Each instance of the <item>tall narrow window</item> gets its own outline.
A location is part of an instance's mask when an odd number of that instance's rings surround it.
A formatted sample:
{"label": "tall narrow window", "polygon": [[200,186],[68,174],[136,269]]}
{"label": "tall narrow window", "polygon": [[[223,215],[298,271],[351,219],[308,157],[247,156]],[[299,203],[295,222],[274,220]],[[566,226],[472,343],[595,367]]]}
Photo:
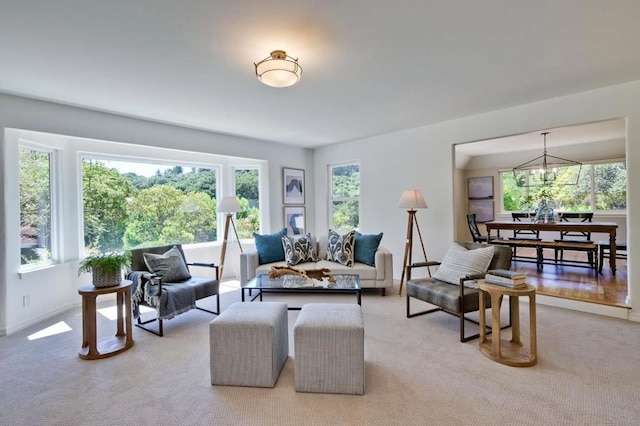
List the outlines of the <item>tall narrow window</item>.
{"label": "tall narrow window", "polygon": [[21,265],[33,265],[50,263],[52,259],[52,162],[53,152],[29,147],[21,146],[19,152],[20,171],[19,175],[20,197],[20,232],[21,254]]}
{"label": "tall narrow window", "polygon": [[360,176],[359,163],[348,164],[330,166],[330,201],[331,225],[334,230],[347,231],[359,228]]}
{"label": "tall narrow window", "polygon": [[239,239],[244,239],[253,238],[253,234],[260,232],[260,203],[259,182],[260,178],[258,169],[234,169],[235,192],[243,211],[236,214],[236,228]]}

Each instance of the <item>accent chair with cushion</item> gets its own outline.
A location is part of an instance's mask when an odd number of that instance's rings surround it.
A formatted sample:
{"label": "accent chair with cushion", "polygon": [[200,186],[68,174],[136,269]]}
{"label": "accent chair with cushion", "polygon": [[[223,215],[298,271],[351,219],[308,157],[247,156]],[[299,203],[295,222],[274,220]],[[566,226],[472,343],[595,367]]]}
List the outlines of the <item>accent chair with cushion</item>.
{"label": "accent chair with cushion", "polygon": [[[482,279],[488,269],[509,269],[511,265],[511,249],[505,246],[489,245],[480,243],[454,242],[442,262],[429,261],[407,266],[406,299],[406,314],[407,318],[439,311],[443,311],[459,317],[460,341],[464,342],[479,337],[479,334],[465,336],[465,321],[478,322],[465,317],[465,313],[479,311],[479,293],[475,280]],[[437,307],[424,311],[411,313],[410,302],[412,298],[426,302]],[[434,267],[438,267],[433,275],[425,278],[412,278],[412,270],[419,267]],[[491,307],[491,299],[485,294],[485,307]]]}
{"label": "accent chair with cushion", "polygon": [[[218,267],[212,263],[187,263],[182,246],[178,244],[141,248],[131,250],[131,270],[127,275],[127,279],[133,280],[132,297],[134,316],[137,320],[136,326],[159,336],[163,336],[163,320],[170,319],[193,308],[218,315],[220,311]],[[215,269],[213,277],[202,277],[192,276],[188,266],[206,267]],[[209,310],[198,306],[195,301],[216,295],[216,311]],[[155,310],[155,317],[146,321],[142,320],[139,309],[141,305],[150,307]],[[144,326],[158,320],[158,327],[157,331]]]}

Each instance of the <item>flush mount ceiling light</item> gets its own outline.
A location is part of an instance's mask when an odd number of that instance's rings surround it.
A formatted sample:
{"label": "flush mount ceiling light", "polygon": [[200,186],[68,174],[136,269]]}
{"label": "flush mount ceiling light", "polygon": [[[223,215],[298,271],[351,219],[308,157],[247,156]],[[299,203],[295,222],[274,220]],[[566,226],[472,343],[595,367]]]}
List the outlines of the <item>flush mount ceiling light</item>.
{"label": "flush mount ceiling light", "polygon": [[287,55],[285,51],[279,50],[275,50],[271,52],[270,56],[254,64],[256,75],[261,82],[269,86],[281,88],[291,86],[297,83],[301,79],[302,68],[298,65],[298,60]]}
{"label": "flush mount ceiling light", "polygon": [[521,187],[577,185],[579,180],[582,163],[550,155],[547,154],[546,141],[546,137],[550,132],[543,132],[544,142],[544,146],[543,155],[520,165],[514,168],[513,171],[517,186]]}

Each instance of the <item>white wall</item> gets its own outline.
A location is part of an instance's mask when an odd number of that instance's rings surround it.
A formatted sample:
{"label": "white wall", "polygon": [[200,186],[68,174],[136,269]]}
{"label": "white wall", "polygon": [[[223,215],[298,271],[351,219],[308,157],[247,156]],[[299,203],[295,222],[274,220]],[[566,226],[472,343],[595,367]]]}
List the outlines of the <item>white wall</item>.
{"label": "white wall", "polygon": [[[269,223],[263,225],[265,233],[283,227],[282,190],[282,166],[311,170],[313,166],[313,151],[266,142],[190,129],[7,95],[0,94],[0,166],[0,187],[4,188],[0,206],[0,334],[9,333],[40,321],[80,303],[77,288],[86,283],[86,279],[77,277],[77,264],[80,248],[77,188],[70,186],[77,167],[76,150],[91,149],[80,141],[68,137],[68,144],[75,144],[62,159],[67,182],[63,188],[63,223],[65,227],[60,264],[49,268],[20,275],[18,271],[20,263],[18,172],[18,154],[17,139],[10,136],[6,141],[4,129],[19,129],[151,147],[168,148],[264,160],[268,162],[268,188],[262,195],[268,201]],[[314,173],[307,173],[307,225],[310,232],[314,232]],[[226,258],[228,263],[237,260],[237,246],[230,246]],[[203,247],[194,252],[198,259],[202,256],[210,257]],[[29,295],[29,306],[23,307],[23,295]],[[227,272],[233,272],[233,267],[226,266]]]}
{"label": "white wall", "polygon": [[[626,157],[629,165],[640,162],[640,81],[623,84],[422,127],[316,149],[314,163],[316,191],[316,229],[323,230],[328,227],[327,202],[327,165],[349,159],[360,160],[362,185],[361,198],[361,232],[384,232],[382,243],[394,252],[394,269],[396,278],[400,278],[407,220],[407,213],[397,207],[403,189],[416,188],[421,189],[429,206],[427,210],[420,210],[417,215],[425,241],[429,259],[441,259],[455,235],[453,175],[453,144],[488,139],[569,125],[623,117],[627,118],[627,134]],[[640,214],[633,214],[640,211],[640,169],[628,167],[628,225],[626,239],[632,253],[640,248]],[[629,318],[640,321],[640,266],[630,258],[628,262],[628,280],[630,284],[630,301],[633,308],[628,314]],[[589,311],[595,309],[592,304],[576,302],[574,308]],[[461,203],[461,198],[456,194],[456,204]]]}

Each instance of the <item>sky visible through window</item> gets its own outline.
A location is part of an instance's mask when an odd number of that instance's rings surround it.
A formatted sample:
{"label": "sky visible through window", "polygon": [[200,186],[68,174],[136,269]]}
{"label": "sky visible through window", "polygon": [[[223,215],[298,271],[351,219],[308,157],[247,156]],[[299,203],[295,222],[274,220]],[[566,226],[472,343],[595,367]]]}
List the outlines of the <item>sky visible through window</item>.
{"label": "sky visible through window", "polygon": [[[159,169],[160,173],[175,167],[174,165],[158,164],[147,163],[139,161],[137,162],[131,161],[98,160],[108,168],[113,168],[117,170],[121,173],[135,173],[142,176],[149,177],[155,174]],[[182,167],[187,168],[187,165]]]}

